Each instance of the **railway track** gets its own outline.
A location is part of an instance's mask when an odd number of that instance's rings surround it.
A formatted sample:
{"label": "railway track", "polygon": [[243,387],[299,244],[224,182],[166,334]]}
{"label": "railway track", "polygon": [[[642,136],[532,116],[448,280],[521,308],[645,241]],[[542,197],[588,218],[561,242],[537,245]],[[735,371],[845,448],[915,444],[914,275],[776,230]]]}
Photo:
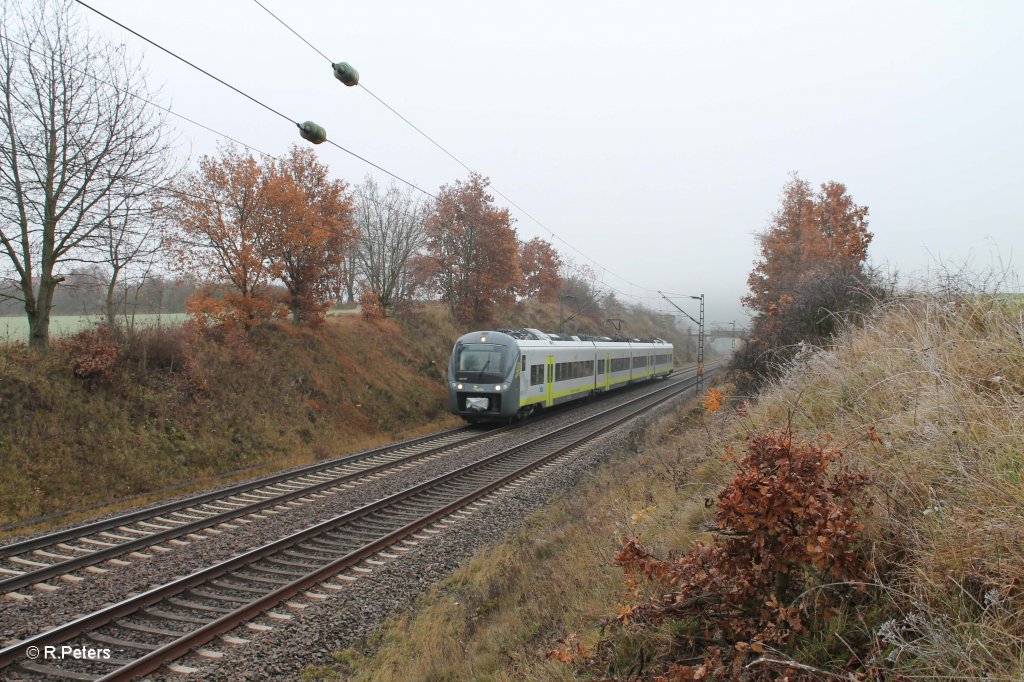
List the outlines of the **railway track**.
{"label": "railway track", "polygon": [[[166,584],[0,650],[0,669],[26,676],[79,680],[127,680],[153,671],[196,648],[200,657],[216,659],[223,653],[202,647],[218,637],[220,646],[244,644],[244,639],[227,634],[242,623],[252,630],[269,629],[273,623],[292,619],[289,610],[302,610],[304,600],[326,599],[330,591],[345,589],[344,585],[456,522],[458,518],[479,511],[504,488],[515,485],[589,441],[694,386],[695,377],[669,383],[656,390],[600,412],[569,427],[530,440],[238,556]],[[82,652],[108,650],[109,659],[62,659],[59,666],[36,659],[28,654],[63,645]],[[170,667],[178,673],[196,670]]]}
{"label": "railway track", "polygon": [[[84,574],[104,572],[206,539],[293,508],[351,488],[362,478],[385,475],[444,454],[455,448],[498,437],[513,426],[484,430],[462,427],[342,457],[176,501],[13,543],[0,547],[0,596],[11,592],[14,599],[28,596],[15,592],[29,586],[41,591],[55,591],[63,583],[75,583],[86,579]],[[684,375],[693,372],[693,367],[680,370]]]}
{"label": "railway track", "polygon": [[[285,512],[290,507],[312,502],[326,495],[347,490],[359,479],[402,468],[461,446],[495,436],[499,430],[486,432],[462,427],[323,462],[296,470],[30,539],[0,547],[0,595],[33,585],[44,591],[57,589],[57,585],[44,585],[44,581],[60,578],[69,582],[77,582],[85,578],[71,574],[82,569],[103,572],[124,563],[119,557],[147,559],[143,551],[162,552],[202,540],[274,514]],[[108,561],[107,568],[94,567]]]}

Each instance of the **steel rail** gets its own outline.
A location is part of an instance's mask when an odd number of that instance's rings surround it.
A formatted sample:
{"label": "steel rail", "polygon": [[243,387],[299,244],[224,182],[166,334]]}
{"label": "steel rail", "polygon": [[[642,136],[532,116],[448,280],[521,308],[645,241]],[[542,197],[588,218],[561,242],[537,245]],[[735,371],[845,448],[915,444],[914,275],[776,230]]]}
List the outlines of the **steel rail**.
{"label": "steel rail", "polygon": [[[161,531],[150,531],[144,536],[63,561],[26,571],[21,574],[0,580],[0,595],[174,539],[335,487],[354,480],[436,454],[450,448],[476,442],[515,427],[503,426],[451,443],[447,443],[357,471],[251,503]],[[454,429],[395,443],[246,483],[80,526],[0,547],[0,560],[136,523],[274,485],[404,449],[472,430],[464,427]],[[681,371],[688,372],[696,368],[687,367]]]}
{"label": "steel rail", "polygon": [[445,437],[470,429],[459,427],[404,441],[400,441],[366,451],[319,462],[305,467],[271,475],[252,481],[218,489],[190,497],[47,534],[0,547],[0,559],[69,540],[147,519],[263,487],[276,484],[305,475],[314,474],[326,469],[347,464],[376,455],[384,454],[391,450],[417,445],[435,438]]}
{"label": "steel rail", "polygon": [[[154,531],[150,534],[78,557],[26,572],[21,575],[0,580],[0,594],[34,584],[132,552],[155,545],[273,507],[376,473],[462,445],[489,437],[499,430],[495,429],[452,443],[448,443],[340,476],[233,509],[225,511],[162,531]],[[338,466],[342,466],[419,444],[431,438],[427,437],[395,447],[386,447],[351,456],[328,467],[322,467],[313,473]],[[207,502],[228,498],[240,493],[236,492],[228,495],[204,496],[205,501],[177,507],[174,511],[193,508]],[[58,540],[7,554],[4,558],[60,543]],[[86,537],[103,531],[91,530],[67,537],[62,541]],[[438,439],[470,429],[460,428],[434,435]],[[248,487],[245,492],[289,480],[285,478],[274,482]],[[120,528],[133,522],[122,522],[112,526],[102,521],[105,530]],[[153,519],[169,512],[153,514],[149,513],[134,521]],[[289,478],[298,478],[311,472],[305,472]]]}
{"label": "steel rail", "polygon": [[[628,412],[612,422],[496,481],[490,483],[461,498],[461,504],[451,503],[308,574],[299,579],[260,598],[257,604],[248,604],[233,611],[105,676],[101,679],[126,679],[156,669],[162,662],[206,641],[263,611],[282,600],[375,553],[381,548],[410,534],[514,479],[651,408],[694,386],[693,380],[679,381],[616,407],[605,410],[574,425],[592,424],[614,412]],[[100,610],[72,622],[32,637],[0,651],[0,669],[22,659],[28,647],[58,644],[206,582],[288,548],[344,524],[361,518],[460,476],[464,476],[564,433],[563,430],[540,436],[449,473],[442,475],[249,552]],[[165,651],[167,658],[158,659],[157,651]]]}
{"label": "steel rail", "polygon": [[[98,679],[97,682],[123,682],[154,671],[166,662],[180,657],[195,648],[255,617],[272,607],[340,572],[356,565],[391,545],[405,538],[553,460],[558,458],[696,385],[698,378],[694,377],[692,383],[637,409],[510,473],[471,492],[441,508],[326,565],[287,585],[280,588],[253,602],[219,618],[197,630],[145,655],[132,663]],[[507,453],[497,453],[493,458],[506,457]],[[526,448],[526,443],[513,450]],[[479,469],[481,462],[472,466]],[[451,474],[439,478],[449,479]],[[643,401],[649,394],[636,402]]]}

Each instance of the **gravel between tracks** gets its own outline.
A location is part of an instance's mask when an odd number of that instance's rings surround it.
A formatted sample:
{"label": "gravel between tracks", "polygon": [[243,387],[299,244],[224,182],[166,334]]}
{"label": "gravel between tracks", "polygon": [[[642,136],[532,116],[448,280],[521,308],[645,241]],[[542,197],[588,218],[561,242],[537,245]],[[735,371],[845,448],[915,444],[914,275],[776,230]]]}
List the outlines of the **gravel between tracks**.
{"label": "gravel between tracks", "polygon": [[[208,646],[224,652],[225,656],[214,664],[192,657],[180,660],[182,664],[202,668],[201,679],[228,681],[280,679],[299,679],[306,666],[330,663],[330,652],[353,645],[371,635],[389,617],[411,606],[417,597],[448,575],[477,550],[495,543],[522,526],[530,513],[546,504],[553,496],[578,484],[594,467],[625,447],[631,435],[682,399],[677,398],[647,415],[577,450],[571,459],[525,485],[504,494],[481,511],[453,525],[451,530],[422,543],[413,550],[375,569],[372,573],[348,585],[325,601],[312,603],[304,611],[289,611],[295,619],[258,635],[242,626],[231,634],[251,640],[246,646],[231,646],[212,641]],[[148,679],[182,680],[180,676],[152,676]]]}
{"label": "gravel between tracks", "polygon": [[[147,549],[148,560],[123,556],[131,565],[117,567],[101,564],[107,573],[76,572],[85,580],[72,584],[55,579],[49,583],[60,586],[55,592],[43,592],[27,588],[21,591],[33,595],[30,601],[0,600],[0,644],[27,637],[168,581],[230,558],[247,549],[262,545],[352,509],[492,454],[498,446],[488,443],[468,446],[456,453],[363,483],[355,488],[240,527],[163,553]],[[629,391],[586,404],[504,434],[500,446],[513,445],[548,431],[563,428],[590,414],[635,396],[637,392]],[[443,551],[433,559],[392,562],[372,576],[372,582],[383,580],[393,572],[414,571],[403,584],[420,575],[423,585],[431,584],[451,570],[466,553],[456,547]],[[549,492],[529,494],[530,503],[509,514],[500,511],[508,502],[492,505],[494,518],[488,518],[480,530],[456,535],[474,537],[457,544],[474,549],[498,537],[524,515],[523,510],[539,505]],[[399,591],[392,588],[354,622],[362,623],[389,604],[408,603],[407,588]],[[566,484],[576,480],[595,460],[589,454],[572,462],[566,471],[577,471]],[[433,552],[432,547],[445,542],[431,542],[407,555],[408,559]],[[567,475],[560,470],[542,488],[546,491]],[[515,500],[538,485],[536,481],[507,499]],[[468,528],[481,522],[475,515],[458,526]],[[362,580],[352,585],[363,591]],[[415,563],[419,568],[405,569]],[[660,383],[647,386],[660,387]]]}

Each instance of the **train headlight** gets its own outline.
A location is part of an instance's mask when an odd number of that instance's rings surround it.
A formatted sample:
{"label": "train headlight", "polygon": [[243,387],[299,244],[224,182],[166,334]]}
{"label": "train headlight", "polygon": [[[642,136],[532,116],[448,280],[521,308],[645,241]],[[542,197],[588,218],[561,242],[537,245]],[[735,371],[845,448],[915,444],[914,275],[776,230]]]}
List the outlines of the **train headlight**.
{"label": "train headlight", "polygon": [[494,389],[496,392],[500,392],[503,388],[503,386],[501,385],[496,385],[495,384]]}
{"label": "train headlight", "polygon": [[460,383],[459,383],[455,385],[455,386],[457,390],[462,390],[464,386]]}

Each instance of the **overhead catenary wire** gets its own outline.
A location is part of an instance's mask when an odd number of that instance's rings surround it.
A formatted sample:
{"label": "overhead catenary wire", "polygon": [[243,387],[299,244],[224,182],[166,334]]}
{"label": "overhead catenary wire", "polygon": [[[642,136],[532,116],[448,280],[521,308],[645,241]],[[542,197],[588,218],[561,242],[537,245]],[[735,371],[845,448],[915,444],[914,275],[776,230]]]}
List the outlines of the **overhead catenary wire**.
{"label": "overhead catenary wire", "polygon": [[[549,234],[586,260],[601,268],[618,279],[632,286],[650,293],[656,290],[639,285],[611,270],[606,268],[559,235],[491,183],[491,189],[515,208]],[[384,100],[360,82],[358,85],[368,94],[468,172],[473,173],[478,172],[463,161]],[[259,0],[253,0],[256,4],[304,43],[329,62],[333,64],[333,60],[267,7]],[[609,286],[616,292],[634,299],[644,298],[625,293]]]}
{"label": "overhead catenary wire", "polygon": [[[279,117],[302,128],[298,122],[274,108],[149,38],[93,7],[82,0],[74,1],[101,17],[146,42]],[[584,258],[609,273],[633,286],[648,291],[654,291],[637,285],[599,264],[553,231],[492,185],[495,192],[557,239]],[[435,200],[440,198],[412,182],[328,138],[327,142],[336,148]],[[462,162],[373,93],[366,91],[472,173],[472,168]],[[272,156],[209,127],[161,107],[167,111],[207,130],[267,156]],[[322,56],[327,57],[263,5],[256,3]],[[640,301],[646,298],[630,294],[606,283],[606,287],[623,296]]]}
{"label": "overhead catenary wire", "polygon": [[[136,36],[144,41],[228,88],[272,113],[297,126],[302,126],[299,122],[215,75],[122,23],[93,7],[82,0],[73,0],[78,4],[93,12],[101,17]],[[437,197],[408,180],[341,145],[327,138],[329,144],[401,182],[433,198]]]}

